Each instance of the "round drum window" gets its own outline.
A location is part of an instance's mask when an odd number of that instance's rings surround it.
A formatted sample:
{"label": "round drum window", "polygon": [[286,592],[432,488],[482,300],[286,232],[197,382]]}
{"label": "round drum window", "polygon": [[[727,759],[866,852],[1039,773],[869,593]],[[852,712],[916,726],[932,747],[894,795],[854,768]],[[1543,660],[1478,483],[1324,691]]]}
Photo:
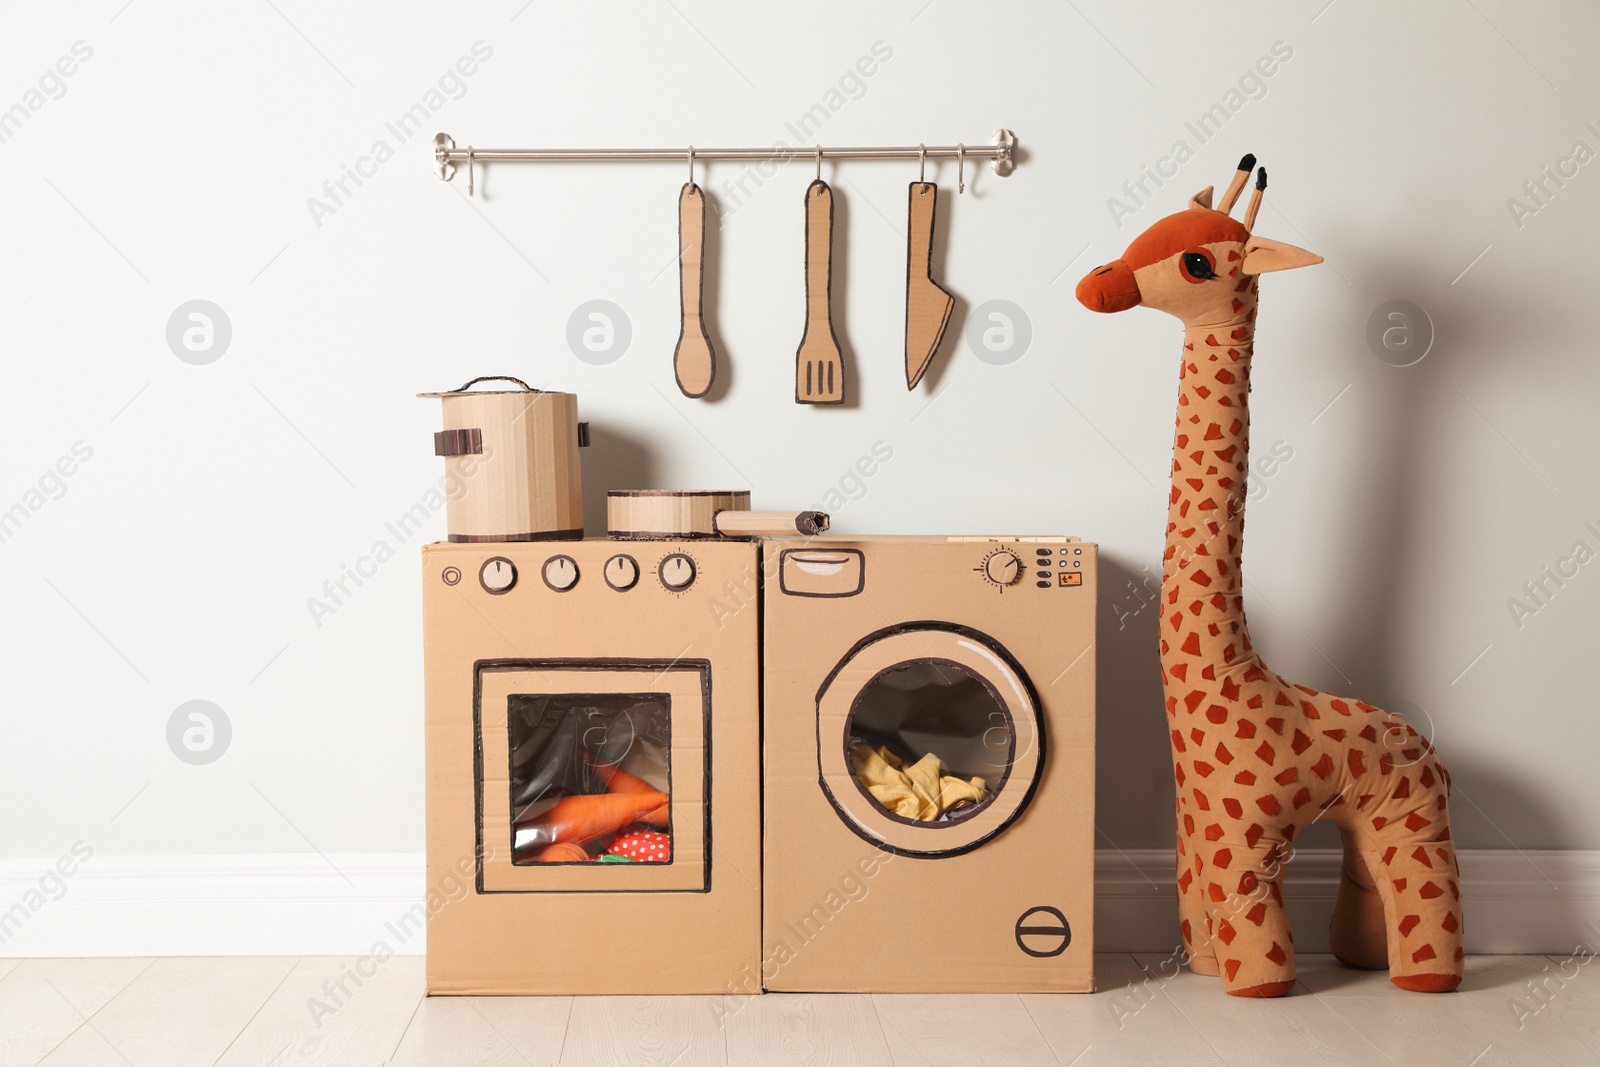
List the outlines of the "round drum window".
{"label": "round drum window", "polygon": [[903,664],[879,673],[858,695],[847,725],[850,768],[860,790],[886,813],[910,824],[933,826],[974,815],[992,800],[1008,778],[1017,742],[1011,716],[993,687],[972,671],[953,661],[929,659]]}
{"label": "round drum window", "polygon": [[856,835],[892,853],[933,857],[958,855],[980,846],[1017,820],[1033,796],[1043,764],[1044,734],[1036,695],[1015,659],[988,636],[953,624],[921,623],[878,631],[859,642],[820,686],[817,699],[819,785],[836,812]]}

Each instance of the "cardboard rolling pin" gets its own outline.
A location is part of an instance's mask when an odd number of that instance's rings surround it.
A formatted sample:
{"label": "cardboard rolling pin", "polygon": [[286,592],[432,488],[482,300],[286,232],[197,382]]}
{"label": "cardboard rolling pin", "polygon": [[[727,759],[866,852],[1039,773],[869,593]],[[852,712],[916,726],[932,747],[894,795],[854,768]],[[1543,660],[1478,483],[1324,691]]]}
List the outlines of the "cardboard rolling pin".
{"label": "cardboard rolling pin", "polygon": [[725,510],[717,513],[713,518],[714,531],[719,535],[737,537],[786,536],[798,533],[809,536],[827,531],[830,525],[830,518],[826,513],[815,511],[784,512],[780,511],[747,511]]}
{"label": "cardboard rolling pin", "polygon": [[751,511],[749,491],[687,491],[637,490],[608,492],[608,530],[611,538],[625,540],[669,540],[726,537],[744,538],[766,536],[815,535],[826,531],[831,523],[828,514],[815,511]]}

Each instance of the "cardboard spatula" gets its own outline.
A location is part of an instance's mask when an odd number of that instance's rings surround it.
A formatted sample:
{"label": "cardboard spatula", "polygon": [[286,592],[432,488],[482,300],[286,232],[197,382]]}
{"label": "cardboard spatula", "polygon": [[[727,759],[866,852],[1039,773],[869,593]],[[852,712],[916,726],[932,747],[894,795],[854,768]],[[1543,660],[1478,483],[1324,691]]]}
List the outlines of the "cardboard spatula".
{"label": "cardboard spatula", "polygon": [[937,189],[933,183],[911,182],[909,193],[909,201],[905,359],[907,389],[914,389],[929,367],[940,345],[954,306],[954,297],[931,279],[931,260]]}
{"label": "cardboard spatula", "polygon": [[710,389],[716,374],[716,353],[703,320],[703,281],[704,213],[705,195],[694,182],[685,183],[680,193],[679,214],[681,331],[674,356],[674,370],[677,383],[684,395],[693,398],[703,397]]}
{"label": "cardboard spatula", "polygon": [[806,292],[806,328],[796,357],[796,403],[839,404],[844,402],[844,360],[834,330],[831,314],[831,244],[833,221],[833,204],[831,188],[818,178],[806,190],[806,239],[805,262]]}

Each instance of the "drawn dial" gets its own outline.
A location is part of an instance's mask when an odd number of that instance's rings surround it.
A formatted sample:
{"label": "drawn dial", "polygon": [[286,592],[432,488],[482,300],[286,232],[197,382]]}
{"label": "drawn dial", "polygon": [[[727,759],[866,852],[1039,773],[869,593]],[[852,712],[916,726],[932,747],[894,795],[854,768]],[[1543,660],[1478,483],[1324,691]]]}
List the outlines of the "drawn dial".
{"label": "drawn dial", "polygon": [[574,587],[580,577],[576,563],[570,556],[558,555],[549,558],[545,563],[543,569],[543,577],[546,584],[554,591],[565,592]]}
{"label": "drawn dial", "polygon": [[497,595],[506,593],[516,584],[517,572],[513,562],[503,557],[492,557],[483,563],[480,573],[480,582],[485,591]]}
{"label": "drawn dial", "polygon": [[693,559],[684,553],[671,553],[661,561],[658,573],[662,584],[671,591],[680,592],[690,587],[696,578],[696,568]]}
{"label": "drawn dial", "polygon": [[634,588],[639,578],[639,565],[633,557],[623,554],[612,557],[606,562],[603,574],[607,583],[613,590],[624,591]]}
{"label": "drawn dial", "polygon": [[992,554],[985,559],[983,566],[984,576],[993,583],[1003,587],[1014,583],[1021,577],[1022,567],[1020,559],[1011,551],[1001,550]]}

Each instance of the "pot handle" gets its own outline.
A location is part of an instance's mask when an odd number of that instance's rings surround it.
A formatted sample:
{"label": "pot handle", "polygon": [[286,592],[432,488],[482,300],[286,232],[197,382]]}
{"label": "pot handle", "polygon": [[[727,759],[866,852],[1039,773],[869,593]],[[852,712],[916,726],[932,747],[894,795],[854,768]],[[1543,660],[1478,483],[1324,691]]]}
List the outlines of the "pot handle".
{"label": "pot handle", "polygon": [[[442,457],[483,453],[482,432],[480,428],[467,428],[436,432],[434,436],[435,454]],[[585,448],[590,446],[589,422],[578,422],[577,427],[577,443],[580,448]]]}
{"label": "pot handle", "polygon": [[464,455],[475,455],[483,453],[482,432],[480,428],[466,428],[441,431],[434,434],[435,456],[446,457]]}
{"label": "pot handle", "polygon": [[529,392],[539,392],[520,379],[512,376],[493,375],[477,377],[467,382],[454,392],[465,392],[475,385],[487,381],[501,381],[512,382]]}

